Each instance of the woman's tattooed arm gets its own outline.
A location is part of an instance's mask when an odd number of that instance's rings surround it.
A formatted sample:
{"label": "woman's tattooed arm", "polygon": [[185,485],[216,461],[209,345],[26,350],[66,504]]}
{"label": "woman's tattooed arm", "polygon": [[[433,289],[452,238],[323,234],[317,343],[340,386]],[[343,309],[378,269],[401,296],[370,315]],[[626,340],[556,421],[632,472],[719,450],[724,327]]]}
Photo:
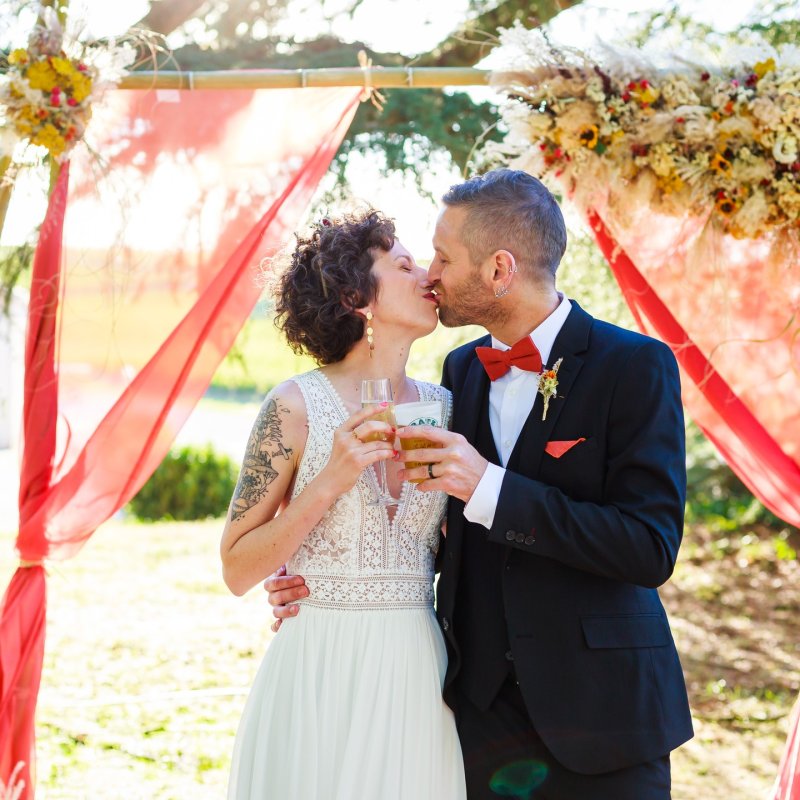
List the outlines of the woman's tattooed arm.
{"label": "woman's tattooed arm", "polygon": [[233,496],[231,514],[232,521],[238,520],[250,509],[264,498],[270,484],[279,476],[272,463],[277,459],[289,460],[293,451],[284,445],[282,427],[282,415],[289,414],[288,408],[280,405],[280,398],[269,398],[262,407],[249,438],[237,486]]}

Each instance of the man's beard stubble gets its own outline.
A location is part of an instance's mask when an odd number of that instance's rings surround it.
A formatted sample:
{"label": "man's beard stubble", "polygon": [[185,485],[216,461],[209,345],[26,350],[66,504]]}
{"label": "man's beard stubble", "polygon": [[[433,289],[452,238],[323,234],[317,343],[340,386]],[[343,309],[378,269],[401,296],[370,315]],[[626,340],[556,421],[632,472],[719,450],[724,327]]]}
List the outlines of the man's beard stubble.
{"label": "man's beard stubble", "polygon": [[442,325],[452,328],[467,325],[478,325],[488,328],[503,317],[504,313],[497,303],[487,302],[487,299],[469,286],[460,286],[439,295],[439,319]]}

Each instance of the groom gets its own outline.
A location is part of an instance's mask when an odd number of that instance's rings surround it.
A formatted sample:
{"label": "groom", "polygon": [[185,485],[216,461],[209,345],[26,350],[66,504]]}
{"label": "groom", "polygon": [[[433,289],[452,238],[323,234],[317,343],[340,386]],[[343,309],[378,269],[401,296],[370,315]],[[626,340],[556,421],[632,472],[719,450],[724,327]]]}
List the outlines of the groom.
{"label": "groom", "polygon": [[[522,171],[497,170],[452,187],[444,198],[434,237],[435,258],[429,270],[443,325],[482,324],[491,334],[451,352],[444,363],[443,384],[454,392],[453,432],[430,428],[424,434],[441,448],[400,452],[399,459],[430,464],[401,472],[403,479],[425,478],[420,491],[442,490],[450,494],[446,539],[440,552],[436,610],[450,655],[443,694],[455,712],[464,755],[469,798],[527,797],[551,800],[667,800],[670,796],[669,752],[693,735],[681,666],[656,588],[671,576],[682,535],[685,488],[684,433],[678,371],[670,350],[659,342],[599,321],[555,290],[555,274],[567,243],[561,209],[544,185]],[[284,604],[304,589],[292,577],[268,580],[273,605]],[[419,427],[397,435],[420,436]]]}

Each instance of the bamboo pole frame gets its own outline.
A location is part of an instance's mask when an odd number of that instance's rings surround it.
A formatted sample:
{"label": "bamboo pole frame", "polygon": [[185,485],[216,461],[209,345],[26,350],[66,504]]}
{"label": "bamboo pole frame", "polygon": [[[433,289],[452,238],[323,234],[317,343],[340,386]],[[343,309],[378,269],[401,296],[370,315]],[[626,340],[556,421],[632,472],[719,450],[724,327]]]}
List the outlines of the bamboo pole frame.
{"label": "bamboo pole frame", "polygon": [[389,67],[357,67],[351,68],[299,69],[294,70],[276,69],[205,71],[147,71],[128,73],[117,86],[121,89],[240,89],[329,87],[398,88],[438,88],[452,86],[488,86],[490,71],[475,68]]}

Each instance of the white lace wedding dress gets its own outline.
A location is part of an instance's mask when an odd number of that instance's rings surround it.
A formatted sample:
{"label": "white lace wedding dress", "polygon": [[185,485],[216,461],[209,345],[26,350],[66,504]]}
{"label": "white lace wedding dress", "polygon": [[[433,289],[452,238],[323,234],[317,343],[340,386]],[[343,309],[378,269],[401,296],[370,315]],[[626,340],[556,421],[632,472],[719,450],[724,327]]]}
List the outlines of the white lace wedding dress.
{"label": "white lace wedding dress", "polygon": [[[377,476],[371,469],[364,472],[353,489],[339,497],[287,565],[289,573],[303,575],[310,592],[295,618],[285,620],[268,648],[247,701],[236,739],[228,797],[232,800],[460,800],[466,797],[461,752],[452,714],[440,696],[447,655],[433,609],[433,563],[446,502],[444,494],[417,491],[412,484],[405,484],[392,522],[384,507],[367,505],[377,490]],[[327,463],[334,430],[349,416],[328,379],[317,370],[295,377],[305,399],[310,430],[293,491],[295,497]],[[450,418],[450,394],[437,385],[416,382],[421,400],[441,399]]]}

